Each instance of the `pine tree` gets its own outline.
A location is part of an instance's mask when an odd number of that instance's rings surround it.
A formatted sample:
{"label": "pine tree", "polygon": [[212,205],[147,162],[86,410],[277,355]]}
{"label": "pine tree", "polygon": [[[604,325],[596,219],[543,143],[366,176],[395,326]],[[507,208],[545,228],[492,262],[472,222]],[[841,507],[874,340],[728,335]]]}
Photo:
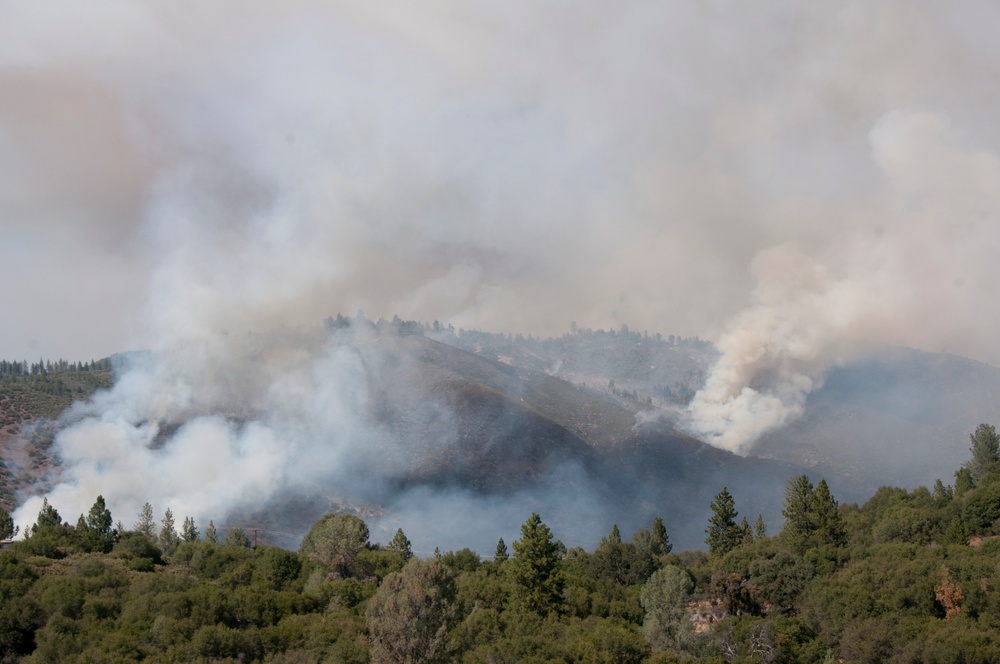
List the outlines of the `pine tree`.
{"label": "pine tree", "polygon": [[621,543],[622,541],[620,532],[617,524],[613,524],[613,527],[609,539],[613,543]]}
{"label": "pine tree", "polygon": [[181,535],[185,542],[191,542],[199,540],[199,532],[195,525],[194,519],[191,517],[185,517],[182,529],[182,533]]}
{"label": "pine tree", "polygon": [[405,535],[401,528],[398,528],[393,538],[387,546],[387,550],[399,553],[404,561],[408,561],[413,555],[410,541]]}
{"label": "pine tree", "polygon": [[99,495],[88,513],[87,520],[87,525],[94,534],[100,537],[104,537],[108,535],[112,532],[113,522],[112,516],[102,495]]}
{"label": "pine tree", "polygon": [[0,540],[8,540],[16,537],[19,531],[19,527],[16,527],[11,516],[6,510],[0,507]]}
{"label": "pine tree", "polygon": [[143,535],[152,542],[155,538],[155,528],[153,510],[150,503],[146,502],[142,507],[139,513],[137,522],[134,529],[137,532]]}
{"label": "pine tree", "polygon": [[800,475],[789,480],[785,490],[785,505],[782,511],[782,515],[785,519],[784,529],[797,540],[803,541],[811,536],[816,530],[815,516],[813,511],[815,503],[814,496],[815,490],[807,475]]}
{"label": "pine tree", "polygon": [[934,500],[941,506],[948,504],[952,500],[954,495],[952,487],[943,485],[945,484],[939,478],[935,482],[932,493]]}
{"label": "pine tree", "polygon": [[164,517],[161,523],[161,528],[159,534],[159,543],[162,549],[166,552],[170,552],[179,542],[179,538],[175,528],[175,521],[171,509],[168,507],[165,512]]}
{"label": "pine tree", "polygon": [[665,555],[670,553],[672,549],[672,545],[669,540],[662,518],[658,516],[654,518],[651,531],[652,541],[652,552],[656,555]]}
{"label": "pine tree", "polygon": [[965,465],[969,470],[973,484],[976,485],[985,473],[995,466],[998,460],[1000,452],[1000,438],[993,425],[980,424],[970,436],[972,459]]}
{"label": "pine tree", "polygon": [[508,560],[509,557],[508,550],[503,538],[500,538],[497,544],[493,560],[498,563],[502,563]]}
{"label": "pine tree", "polygon": [[217,531],[212,520],[210,520],[209,524],[205,532],[205,541],[212,543],[217,543],[218,539]]}
{"label": "pine tree", "polygon": [[762,515],[759,514],[755,523],[754,528],[754,540],[760,540],[766,537],[766,529]]}
{"label": "pine tree", "polygon": [[32,527],[31,532],[34,533],[43,528],[55,527],[61,525],[62,521],[61,517],[57,511],[52,505],[48,503],[47,498],[43,498],[43,504],[39,512],[35,523]]}
{"label": "pine tree", "polygon": [[86,529],[93,549],[108,553],[114,545],[115,539],[112,515],[107,507],[103,496],[99,495],[88,513],[86,520]]}
{"label": "pine tree", "polygon": [[553,541],[551,531],[541,520],[537,513],[533,513],[521,528],[522,537],[513,544],[514,554],[507,566],[515,587],[515,596],[528,610],[544,615],[557,610],[562,597],[563,580],[559,570],[558,545]]}
{"label": "pine tree", "polygon": [[975,486],[975,482],[969,468],[964,466],[955,472],[954,496],[959,497],[976,487]]}
{"label": "pine tree", "polygon": [[742,532],[736,522],[738,514],[735,508],[735,501],[725,486],[711,504],[712,515],[709,520],[709,525],[706,530],[707,536],[706,543],[709,547],[710,552],[714,554],[723,555],[737,546],[742,542]]}
{"label": "pine tree", "polygon": [[847,536],[839,514],[838,504],[832,495],[825,479],[822,479],[817,486],[813,497],[814,501],[813,511],[817,534],[823,543],[838,546],[846,544]]}
{"label": "pine tree", "polygon": [[226,537],[223,543],[226,546],[230,546],[244,548],[249,548],[251,545],[249,538],[242,528],[231,528],[227,533]]}

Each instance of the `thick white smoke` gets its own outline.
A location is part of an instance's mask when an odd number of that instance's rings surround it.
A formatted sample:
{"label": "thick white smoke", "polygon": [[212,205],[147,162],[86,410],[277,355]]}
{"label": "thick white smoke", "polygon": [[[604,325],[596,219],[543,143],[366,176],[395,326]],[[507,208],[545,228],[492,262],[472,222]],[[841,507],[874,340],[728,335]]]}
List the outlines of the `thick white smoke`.
{"label": "thick white smoke", "polygon": [[[141,506],[149,500],[161,515],[168,506],[177,516],[193,516],[202,526],[213,517],[220,526],[233,510],[263,507],[280,492],[294,489],[302,493],[328,482],[339,483],[344,492],[357,488],[351,474],[378,454],[381,472],[396,470],[367,416],[368,388],[366,370],[356,344],[317,334],[310,338],[298,334],[294,339],[226,339],[214,346],[198,346],[133,357],[114,387],[63,416],[69,426],[59,433],[55,445],[63,464],[63,480],[47,495],[69,521],[102,493],[115,516],[131,527]],[[41,503],[41,497],[27,500],[14,515],[23,526],[32,523]]]}
{"label": "thick white smoke", "polygon": [[[987,302],[996,291],[996,279],[987,257],[1000,240],[1000,159],[991,152],[956,148],[946,122],[932,113],[892,112],[883,117],[869,133],[873,159],[890,185],[889,194],[867,209],[843,212],[843,237],[819,248],[812,257],[795,245],[782,245],[762,251],[752,260],[750,271],[755,284],[751,305],[734,317],[717,343],[721,354],[688,409],[688,428],[717,446],[745,455],[760,436],[800,415],[809,393],[821,385],[827,369],[876,344],[915,345],[935,350],[963,349],[983,357],[996,357],[996,342],[978,331],[998,324],[996,308],[984,307],[970,321],[969,301]],[[868,225],[866,215],[878,215],[874,232],[864,236],[855,229]]]}
{"label": "thick white smoke", "polygon": [[[215,517],[303,480],[346,476],[384,441],[359,410],[368,397],[360,351],[302,332],[336,311],[441,321],[506,332],[563,333],[571,323],[720,338],[721,359],[690,409],[690,427],[714,443],[745,453],[759,434],[794,417],[827,368],[870,343],[902,343],[998,361],[997,279],[1000,112],[996,6],[985,2],[941,5],[765,2],[725,7],[707,3],[560,3],[254,2],[0,2],[0,257],[7,313],[0,328],[3,356],[88,358],[131,348],[152,348],[152,356],[125,373],[114,389],[80,408],[56,443],[66,472],[49,497],[67,518],[87,509],[99,491],[126,524],[144,500],[179,514]],[[37,500],[17,512],[22,525],[35,517]]]}

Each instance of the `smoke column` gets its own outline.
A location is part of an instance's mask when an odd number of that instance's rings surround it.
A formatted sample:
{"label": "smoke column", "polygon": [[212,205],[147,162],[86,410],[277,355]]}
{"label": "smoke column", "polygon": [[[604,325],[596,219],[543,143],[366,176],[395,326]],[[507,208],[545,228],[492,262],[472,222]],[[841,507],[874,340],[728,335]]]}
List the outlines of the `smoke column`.
{"label": "smoke column", "polygon": [[[10,298],[0,328],[4,357],[98,357],[125,349],[151,349],[125,371],[113,389],[69,413],[57,446],[65,471],[48,496],[67,519],[87,510],[99,491],[127,525],[144,500],[182,515],[216,518],[304,482],[359,478],[375,486],[386,476],[371,459],[401,464],[408,457],[362,413],[379,354],[315,333],[316,322],[337,312],[431,320],[504,332],[561,334],[571,325],[630,328],[718,339],[721,357],[687,413],[687,427],[713,443],[746,454],[761,434],[796,417],[828,368],[872,344],[894,343],[1000,361],[995,257],[1000,249],[1000,100],[997,6],[984,2],[941,5],[765,2],[722,8],[710,3],[440,3],[237,2],[4,2],[0,34],[0,285]],[[18,523],[29,524],[39,508],[34,498],[17,510]]]}
{"label": "smoke column", "polygon": [[962,335],[965,348],[976,347],[980,356],[994,357],[994,343],[973,331],[985,322],[990,327],[997,321],[994,311],[980,311],[986,320],[968,319],[967,298],[983,297],[997,288],[984,253],[997,244],[1000,209],[1000,161],[994,153],[961,151],[948,143],[947,124],[933,114],[892,112],[882,118],[868,135],[873,159],[893,186],[880,211],[882,222],[870,236],[857,235],[851,213],[844,219],[844,239],[821,248],[814,258],[790,243],[763,250],[751,261],[750,272],[755,284],[751,305],[733,318],[717,343],[721,355],[688,408],[688,429],[714,445],[745,455],[760,436],[800,416],[809,393],[821,385],[827,370],[880,343],[946,349]]}

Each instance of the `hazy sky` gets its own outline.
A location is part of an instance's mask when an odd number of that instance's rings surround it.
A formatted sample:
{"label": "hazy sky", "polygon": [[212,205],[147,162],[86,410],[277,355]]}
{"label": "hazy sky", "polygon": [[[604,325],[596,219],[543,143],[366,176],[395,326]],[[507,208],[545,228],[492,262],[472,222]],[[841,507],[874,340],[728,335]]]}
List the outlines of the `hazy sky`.
{"label": "hazy sky", "polygon": [[770,343],[762,361],[781,367],[792,356],[794,381],[866,343],[902,343],[1000,362],[997,257],[1000,246],[1000,11],[993,2],[752,2],[285,2],[0,1],[0,357],[91,359],[129,348],[176,343],[208,333],[314,323],[338,311],[452,322],[457,326],[560,334],[571,326],[617,326],[718,339],[733,358],[713,398],[722,402],[761,367],[745,357]]}

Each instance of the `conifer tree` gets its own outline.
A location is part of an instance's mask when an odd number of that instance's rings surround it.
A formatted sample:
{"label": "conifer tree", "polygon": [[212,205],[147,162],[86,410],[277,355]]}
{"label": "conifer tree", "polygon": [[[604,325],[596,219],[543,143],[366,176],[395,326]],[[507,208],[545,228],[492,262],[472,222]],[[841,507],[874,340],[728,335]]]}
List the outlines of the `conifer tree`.
{"label": "conifer tree", "polygon": [[179,538],[175,528],[175,521],[171,509],[168,507],[165,512],[164,517],[161,523],[161,528],[159,534],[159,543],[161,547],[165,552],[169,552],[178,544]]}
{"label": "conifer tree", "polygon": [[940,479],[936,479],[932,492],[932,496],[939,505],[945,505],[953,499],[953,489],[949,486],[945,486]]}
{"label": "conifer tree", "polygon": [[103,496],[99,495],[88,513],[87,520],[87,526],[97,535],[103,537],[111,533],[113,525],[113,521],[111,513],[107,507]]}
{"label": "conifer tree", "polygon": [[393,551],[400,554],[404,561],[408,561],[413,555],[410,541],[405,535],[401,528],[398,528],[393,538],[387,546],[387,550]]}
{"label": "conifer tree", "polygon": [[99,495],[90,509],[86,519],[86,529],[93,548],[103,552],[109,552],[114,545],[115,535],[113,528],[113,521],[111,513],[107,507],[103,496]]}
{"label": "conifer tree", "polygon": [[762,515],[759,514],[755,523],[754,528],[754,540],[760,540],[766,537],[766,527]]}
{"label": "conifer tree", "polygon": [[138,515],[138,520],[135,527],[135,531],[143,535],[151,541],[155,539],[155,527],[153,511],[151,504],[147,501],[142,507]]}
{"label": "conifer tree", "polygon": [[31,532],[34,533],[43,528],[54,527],[61,525],[62,521],[61,517],[56,509],[48,503],[47,498],[43,498],[43,504],[39,512],[35,523],[32,527]]}
{"label": "conifer tree", "polygon": [[19,533],[19,527],[16,527],[10,514],[0,506],[0,540],[8,540],[13,538]]}
{"label": "conifer tree", "polygon": [[557,610],[562,594],[563,580],[558,568],[558,545],[553,541],[551,531],[541,520],[537,513],[533,513],[521,528],[521,538],[513,543],[514,554],[507,566],[515,587],[515,596],[528,610],[544,615]]}
{"label": "conifer tree", "polygon": [[182,529],[182,533],[181,535],[185,542],[190,542],[197,541],[199,538],[199,532],[192,517],[185,517]]}
{"label": "conifer tree", "polygon": [[976,487],[971,471],[968,467],[964,466],[955,472],[954,496],[959,497]]}
{"label": "conifer tree", "polygon": [[509,556],[507,547],[502,537],[498,541],[493,560],[498,563],[502,563],[508,560]]}
{"label": "conifer tree", "polygon": [[746,518],[747,517],[743,517],[741,523],[739,527],[741,536],[742,543],[753,543],[753,532]]}
{"label": "conifer tree", "polygon": [[789,480],[785,490],[785,505],[782,511],[782,515],[785,519],[784,529],[798,540],[803,540],[811,536],[816,529],[814,510],[815,503],[813,486],[807,475],[802,474]]}
{"label": "conifer tree", "polygon": [[652,552],[656,555],[665,555],[670,553],[672,549],[672,545],[669,540],[662,518],[658,516],[654,518],[651,531],[652,543]]}
{"label": "conifer tree", "polygon": [[996,465],[1000,454],[1000,438],[993,425],[980,424],[970,436],[972,458],[966,465],[970,473],[973,485],[977,485],[984,474]]}
{"label": "conifer tree", "polygon": [[742,542],[743,534],[736,522],[738,514],[735,508],[735,502],[727,487],[724,487],[711,504],[712,515],[709,520],[709,525],[706,531],[708,536],[706,542],[711,553],[723,555],[737,546]]}
{"label": "conifer tree", "polygon": [[205,541],[212,543],[217,543],[218,538],[217,531],[212,520],[210,520],[209,524],[205,532]]}
{"label": "conifer tree", "polygon": [[814,495],[814,505],[813,510],[817,533],[823,543],[839,546],[846,544],[846,533],[840,517],[837,501],[833,497],[825,479],[822,479],[816,488]]}
{"label": "conifer tree", "polygon": [[226,546],[230,546],[244,548],[249,548],[251,543],[243,528],[230,528],[223,543]]}

